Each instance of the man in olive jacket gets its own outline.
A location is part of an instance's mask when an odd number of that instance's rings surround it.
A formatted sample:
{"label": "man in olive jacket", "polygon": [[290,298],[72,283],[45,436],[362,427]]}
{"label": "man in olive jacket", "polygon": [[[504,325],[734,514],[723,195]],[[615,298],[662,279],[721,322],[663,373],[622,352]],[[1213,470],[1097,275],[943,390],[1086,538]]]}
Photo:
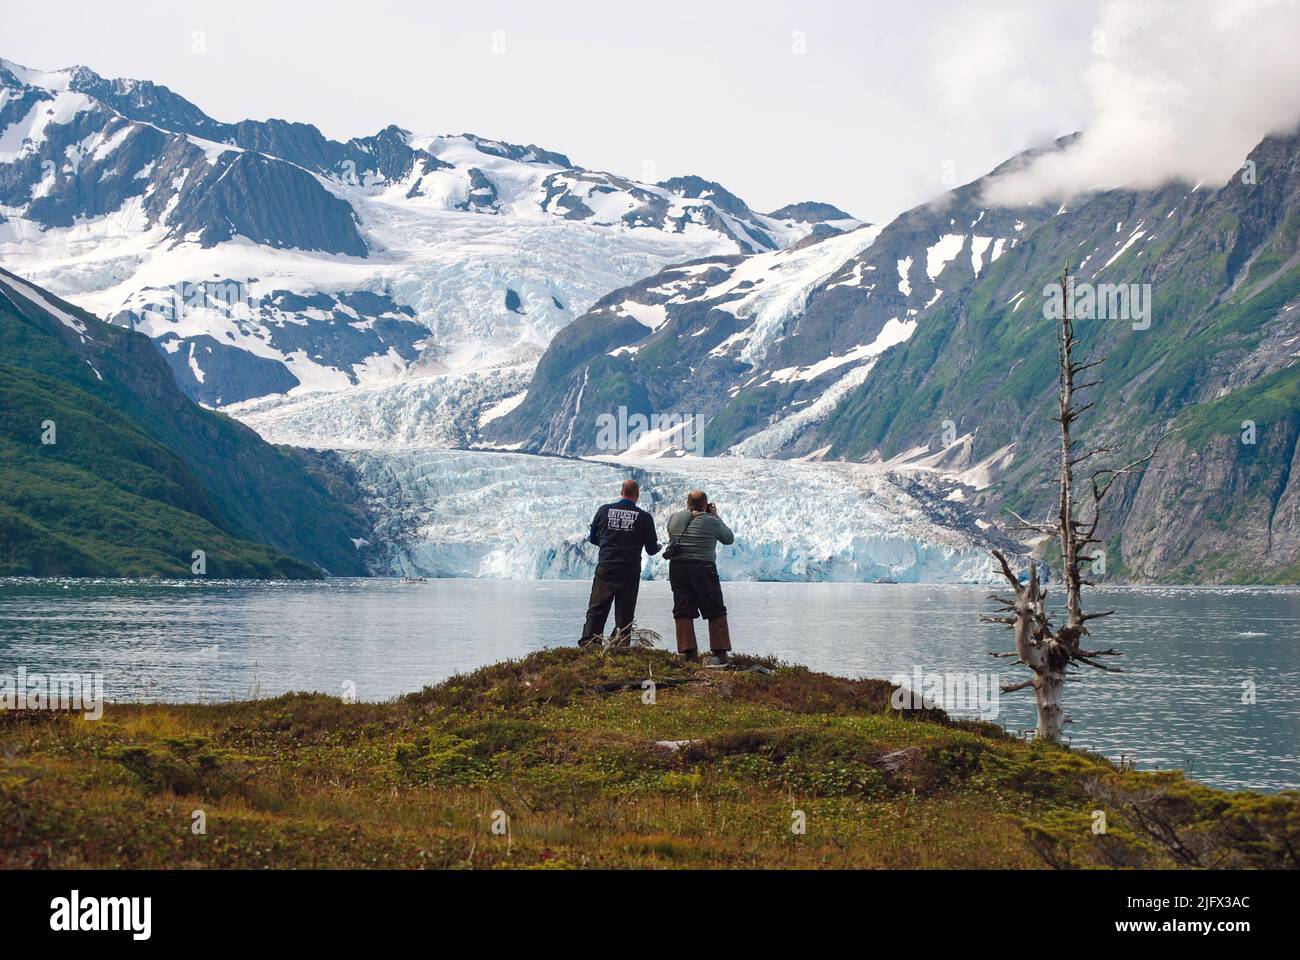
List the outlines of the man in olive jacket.
{"label": "man in olive jacket", "polygon": [[710,503],[704,491],[695,490],[688,493],[686,509],[675,512],[667,521],[670,544],[669,578],[674,600],[673,613],[678,651],[688,660],[696,660],[698,656],[694,619],[702,615],[708,623],[710,651],[718,663],[725,663],[731,647],[727,614],[716,565],[716,544],[731,545],[734,541],[734,532],[719,518],[716,504]]}

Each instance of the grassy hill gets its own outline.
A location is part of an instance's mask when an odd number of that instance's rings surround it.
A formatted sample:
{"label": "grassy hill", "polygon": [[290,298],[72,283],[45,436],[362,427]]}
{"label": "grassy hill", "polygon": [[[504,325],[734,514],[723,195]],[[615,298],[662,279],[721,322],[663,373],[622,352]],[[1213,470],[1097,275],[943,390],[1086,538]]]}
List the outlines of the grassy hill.
{"label": "grassy hill", "polygon": [[[559,867],[794,868],[1253,867],[1300,867],[1300,794],[1224,793],[1185,779],[1179,772],[1139,773],[1077,751],[1026,744],[987,724],[952,722],[940,712],[896,712],[886,681],[843,679],[740,656],[733,671],[685,664],[664,650],[584,651],[569,647],[490,666],[389,703],[368,704],[304,694],[218,705],[108,705],[101,720],[44,711],[0,711],[0,751],[10,759],[0,771],[0,867]],[[649,703],[642,682],[652,675],[658,684]],[[203,811],[206,833],[191,830],[197,810]],[[1095,832],[1098,810],[1105,812],[1105,832]],[[746,672],[758,663],[775,672]]]}

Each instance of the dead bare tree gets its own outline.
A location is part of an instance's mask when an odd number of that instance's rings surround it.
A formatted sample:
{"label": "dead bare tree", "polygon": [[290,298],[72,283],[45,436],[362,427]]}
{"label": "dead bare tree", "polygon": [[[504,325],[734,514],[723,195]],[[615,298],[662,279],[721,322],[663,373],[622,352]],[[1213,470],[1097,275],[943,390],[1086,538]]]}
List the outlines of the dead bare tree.
{"label": "dead bare tree", "polygon": [[1073,359],[1077,342],[1071,308],[1068,264],[1060,280],[1061,302],[1057,329],[1058,351],[1058,415],[1053,418],[1060,426],[1061,459],[1058,512],[1054,521],[1031,523],[1013,512],[1022,529],[1056,539],[1060,547],[1066,607],[1064,624],[1056,626],[1046,607],[1047,590],[1040,582],[1037,563],[1032,563],[1027,583],[1021,583],[1002,550],[992,551],[1015,595],[1008,597],[995,594],[989,597],[1002,605],[999,613],[981,616],[982,621],[1005,624],[1014,631],[1015,653],[990,653],[996,657],[1014,657],[1033,674],[1024,681],[1001,685],[1004,694],[1032,687],[1036,695],[1038,738],[1059,743],[1065,719],[1061,697],[1068,670],[1081,665],[1118,673],[1120,668],[1103,664],[1099,658],[1121,655],[1117,649],[1084,649],[1083,640],[1089,636],[1087,622],[1111,615],[1114,611],[1085,614],[1081,587],[1094,584],[1083,576],[1081,564],[1095,562],[1098,556],[1085,552],[1101,541],[1096,537],[1102,501],[1117,480],[1154,458],[1159,441],[1147,456],[1119,469],[1100,468],[1090,475],[1090,499],[1080,511],[1076,506],[1075,467],[1087,460],[1111,452],[1102,446],[1077,453],[1072,427],[1093,402],[1079,404],[1076,392],[1099,385],[1099,380],[1079,382],[1075,379],[1103,363],[1106,357],[1082,363]]}

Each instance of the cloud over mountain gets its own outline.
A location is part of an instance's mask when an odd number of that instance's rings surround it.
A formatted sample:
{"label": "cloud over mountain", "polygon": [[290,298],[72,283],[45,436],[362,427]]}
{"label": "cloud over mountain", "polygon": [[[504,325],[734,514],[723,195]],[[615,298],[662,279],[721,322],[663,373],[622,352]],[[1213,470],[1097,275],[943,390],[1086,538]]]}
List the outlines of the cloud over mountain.
{"label": "cloud over mountain", "polygon": [[1095,59],[1085,74],[1092,114],[1084,134],[1066,150],[1043,155],[1024,169],[991,181],[985,196],[990,203],[1014,205],[1066,198],[1085,191],[1123,187],[1148,188],[1173,180],[1223,182],[1243,164],[1246,155],[1265,134],[1288,131],[1300,120],[1300,59],[1296,55],[1296,39],[1300,34],[1300,4],[1294,0],[1113,0],[1105,4],[1091,39]]}

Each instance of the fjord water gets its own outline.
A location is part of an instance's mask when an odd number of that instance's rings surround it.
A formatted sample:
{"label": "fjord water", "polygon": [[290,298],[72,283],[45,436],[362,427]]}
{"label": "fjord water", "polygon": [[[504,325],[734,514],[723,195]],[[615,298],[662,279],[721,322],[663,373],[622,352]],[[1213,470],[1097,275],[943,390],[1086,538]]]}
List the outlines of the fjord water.
{"label": "fjord water", "polygon": [[[423,584],[386,580],[337,579],[314,583],[167,581],[157,582],[0,580],[0,674],[55,672],[103,673],[108,701],[220,701],[309,689],[339,695],[351,684],[359,700],[383,700],[475,667],[576,641],[589,586],[579,581],[433,580]],[[1118,647],[1123,674],[1086,671],[1065,692],[1072,743],[1149,768],[1180,767],[1210,785],[1273,791],[1300,787],[1300,590],[1289,588],[1100,588],[1090,593],[1091,608],[1119,611],[1096,625],[1096,645]],[[977,621],[990,607],[984,586],[746,583],[725,584],[735,647],[844,676],[891,677],[898,674],[980,672],[1016,681],[1025,675],[1011,662],[988,657],[988,650],[1010,650],[1010,632]],[[638,621],[671,639],[671,600],[666,582],[643,582]],[[1033,726],[1032,696],[1025,691],[1000,697],[997,723],[1016,732]],[[1248,681],[1253,683],[1255,703],[1242,703]]]}

